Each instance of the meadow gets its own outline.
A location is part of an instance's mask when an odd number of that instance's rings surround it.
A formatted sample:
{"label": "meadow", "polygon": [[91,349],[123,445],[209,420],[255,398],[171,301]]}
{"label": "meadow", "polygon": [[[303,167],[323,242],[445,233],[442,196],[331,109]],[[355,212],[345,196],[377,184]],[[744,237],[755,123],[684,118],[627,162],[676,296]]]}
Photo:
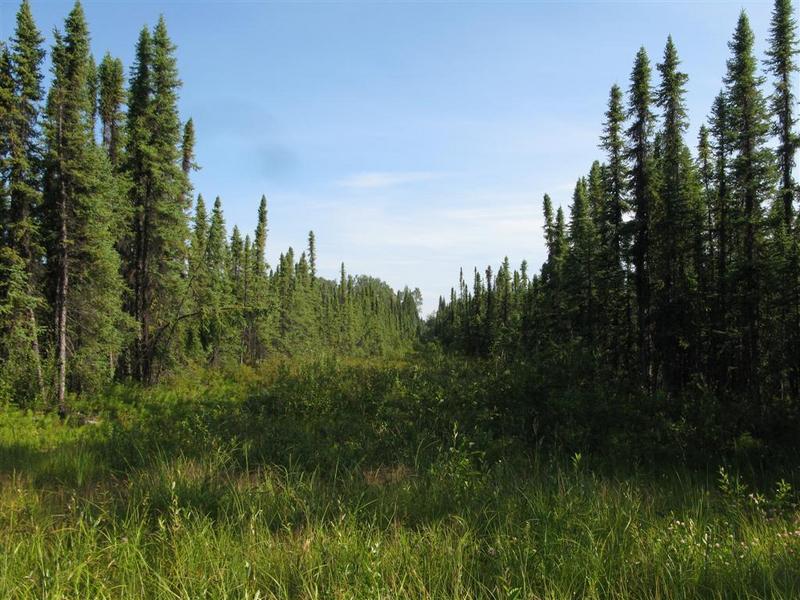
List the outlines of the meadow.
{"label": "meadow", "polygon": [[800,519],[793,471],[714,460],[703,466],[666,467],[634,460],[622,462],[602,454],[517,441],[494,398],[511,392],[502,388],[503,374],[464,360],[378,362],[333,360],[269,362],[257,368],[188,372],[152,388],[118,386],[99,396],[73,399],[73,411],[65,424],[51,414],[8,406],[0,411],[0,598],[525,598],[800,598]]}

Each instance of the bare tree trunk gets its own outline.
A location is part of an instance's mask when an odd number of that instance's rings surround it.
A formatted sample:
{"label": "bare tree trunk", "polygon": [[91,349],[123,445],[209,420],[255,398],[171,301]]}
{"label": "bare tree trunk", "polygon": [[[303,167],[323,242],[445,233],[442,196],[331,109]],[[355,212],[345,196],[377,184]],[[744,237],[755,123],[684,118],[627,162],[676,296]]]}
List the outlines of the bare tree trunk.
{"label": "bare tree trunk", "polygon": [[65,418],[67,411],[65,396],[66,370],[66,339],[67,335],[66,326],[69,276],[68,269],[68,252],[67,245],[68,233],[67,226],[66,193],[62,180],[61,187],[61,194],[59,210],[59,217],[61,221],[59,239],[59,269],[56,300],[57,369],[57,400],[59,417]]}
{"label": "bare tree trunk", "polygon": [[[67,409],[65,396],[67,359],[66,354],[66,344],[67,330],[66,326],[69,277],[68,268],[68,227],[67,192],[64,180],[64,168],[60,164],[59,184],[60,190],[58,208],[60,222],[58,252],[58,273],[55,308],[56,325],[57,367],[57,380],[56,384],[58,413],[62,419],[66,417]],[[59,146],[63,145],[63,115],[59,114]]]}
{"label": "bare tree trunk", "polygon": [[32,348],[33,356],[37,378],[37,382],[39,393],[42,394],[44,389],[43,375],[41,361],[40,348],[38,338],[38,330],[36,318],[33,308],[29,308],[29,317],[31,326],[32,340]]}

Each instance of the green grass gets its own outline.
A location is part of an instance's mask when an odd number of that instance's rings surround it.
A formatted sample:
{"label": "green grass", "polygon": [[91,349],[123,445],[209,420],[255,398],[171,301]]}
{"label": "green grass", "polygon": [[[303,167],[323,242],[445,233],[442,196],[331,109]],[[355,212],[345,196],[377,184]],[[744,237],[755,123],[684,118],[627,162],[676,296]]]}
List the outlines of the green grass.
{"label": "green grass", "polygon": [[[25,598],[787,598],[800,598],[800,515],[790,489],[762,483],[763,495],[745,486],[731,472],[616,468],[585,455],[562,460],[524,451],[491,432],[493,412],[469,412],[475,398],[463,387],[457,401],[443,392],[460,384],[402,363],[390,366],[336,363],[303,366],[269,365],[257,372],[239,371],[234,378],[193,374],[154,390],[117,389],[102,399],[84,400],[81,409],[99,410],[100,424],[60,424],[56,418],[26,414],[10,407],[0,412],[0,598]],[[456,413],[465,417],[457,427],[451,424]]]}

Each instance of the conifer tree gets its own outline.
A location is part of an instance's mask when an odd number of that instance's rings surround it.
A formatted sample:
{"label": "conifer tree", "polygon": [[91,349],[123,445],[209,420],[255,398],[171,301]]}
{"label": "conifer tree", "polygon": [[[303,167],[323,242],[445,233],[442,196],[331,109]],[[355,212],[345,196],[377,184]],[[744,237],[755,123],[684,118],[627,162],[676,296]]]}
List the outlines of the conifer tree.
{"label": "conifer tree", "polygon": [[600,234],[604,225],[605,197],[605,178],[604,169],[600,162],[595,160],[592,164],[587,181],[587,192],[592,216],[596,231]]}
{"label": "conifer tree", "polygon": [[[44,58],[43,39],[34,22],[28,1],[24,0],[16,14],[16,25],[10,48],[1,47],[0,70],[0,117],[3,141],[0,153],[3,197],[0,201],[1,233],[6,245],[0,265],[0,275],[7,279],[7,286],[0,300],[6,308],[0,320],[8,345],[6,354],[15,353],[26,365],[15,365],[9,362],[9,368],[20,368],[20,376],[27,372],[36,385],[26,387],[41,390],[43,386],[37,310],[43,303],[39,288],[41,280],[42,246],[40,223],[42,172],[42,152],[40,135],[41,101],[43,97],[41,65]],[[19,348],[12,349],[10,345],[21,344],[24,351],[21,356]]]}
{"label": "conifer tree", "polygon": [[626,307],[625,274],[623,264],[625,246],[623,238],[623,215],[627,208],[625,192],[627,177],[624,148],[623,129],[625,117],[622,104],[622,92],[617,84],[611,88],[601,139],[601,148],[606,152],[607,162],[603,171],[605,175],[602,216],[599,227],[602,248],[601,261],[601,285],[599,291],[600,302],[608,308],[609,322],[606,331],[608,339],[606,345],[611,348],[611,364],[618,365],[626,354],[615,341],[621,337],[626,328],[625,322],[630,320]]}
{"label": "conifer tree", "polygon": [[626,208],[624,193],[626,174],[624,158],[623,126],[625,117],[622,105],[622,92],[619,86],[615,85],[611,88],[601,142],[601,148],[606,151],[608,160],[606,174],[606,182],[607,196],[604,206],[603,232],[603,241],[609,255],[608,260],[613,268],[621,264],[622,244],[622,234],[621,230],[623,215]]}
{"label": "conifer tree", "polygon": [[637,314],[637,343],[639,363],[639,374],[643,382],[649,382],[651,375],[651,348],[652,344],[650,326],[651,295],[650,266],[652,216],[651,212],[655,201],[655,183],[651,134],[654,120],[652,109],[651,71],[649,58],[644,48],[640,48],[636,56],[630,82],[628,116],[632,122],[627,131],[627,157],[630,162],[629,186],[634,213],[632,256],[633,260]]}
{"label": "conifer tree", "polygon": [[15,88],[12,69],[11,55],[5,43],[0,39],[0,245],[6,246],[7,242],[10,198],[9,197],[10,192],[9,171],[11,162],[10,158],[13,130],[13,117],[15,105]]}
{"label": "conifer tree", "polygon": [[194,327],[187,332],[189,352],[194,355],[199,354],[205,357],[211,343],[210,339],[209,322],[207,310],[210,303],[210,290],[209,275],[206,258],[206,252],[208,237],[208,216],[202,193],[197,198],[194,211],[193,224],[188,253],[189,271],[189,288],[193,301],[193,310],[197,317],[194,323]]}
{"label": "conifer tree", "polygon": [[731,246],[732,210],[730,199],[730,168],[732,148],[732,138],[730,114],[728,100],[724,92],[720,92],[714,101],[710,123],[710,130],[712,138],[712,149],[714,153],[714,179],[715,183],[713,212],[714,216],[714,245],[717,256],[716,278],[717,282],[715,330],[720,331],[727,329],[724,324],[727,318],[729,300],[728,293],[729,269]]}
{"label": "conifer tree", "polygon": [[188,206],[191,202],[191,197],[192,187],[190,179],[191,173],[199,169],[195,155],[195,133],[193,119],[190,118],[185,124],[183,130],[181,146],[181,170],[185,178],[185,201]]}
{"label": "conifer tree", "polygon": [[133,375],[142,381],[151,381],[157,377],[163,365],[176,359],[172,354],[171,341],[180,318],[185,296],[184,260],[188,233],[188,218],[186,212],[188,181],[182,170],[181,126],[177,111],[177,96],[180,85],[174,56],[175,48],[168,36],[165,23],[162,17],[151,35],[145,28],[140,34],[131,83],[128,120],[127,151],[128,170],[131,178],[131,202],[135,212],[127,270],[133,293],[131,311],[140,327],[137,343],[133,351]]}
{"label": "conifer tree", "polygon": [[316,247],[315,235],[313,231],[309,231],[308,240],[308,251],[310,275],[312,283],[316,278],[317,274],[317,270]]}
{"label": "conifer tree", "polygon": [[754,38],[746,13],[741,12],[730,46],[732,55],[728,62],[728,71],[725,79],[729,104],[733,155],[732,170],[732,195],[738,207],[736,262],[737,305],[741,334],[742,359],[739,367],[743,378],[742,384],[757,398],[760,394],[758,379],[760,365],[759,318],[761,299],[758,272],[761,262],[761,251],[763,232],[763,202],[771,195],[773,167],[772,155],[767,143],[770,129],[765,101],[760,90],[763,80],[756,72],[757,63],[753,53]]}
{"label": "conifer tree", "polygon": [[582,177],[576,184],[573,196],[569,229],[570,251],[566,270],[572,310],[579,334],[592,344],[595,336],[597,269],[599,243],[599,237],[592,214],[586,180]]}
{"label": "conifer tree", "polygon": [[112,57],[110,53],[106,53],[98,68],[98,110],[101,126],[101,134],[102,146],[106,149],[110,160],[115,169],[120,167],[122,158],[121,151],[123,147],[124,115],[122,108],[125,103],[124,74],[121,60]]}
{"label": "conifer tree", "polygon": [[97,123],[98,105],[98,68],[93,56],[90,53],[87,64],[87,84],[86,91],[90,117],[90,129],[92,133],[92,139],[95,140],[96,127]]}
{"label": "conifer tree", "polygon": [[716,248],[714,242],[714,160],[709,128],[705,125],[701,125],[698,135],[697,158],[697,167],[704,198],[704,230],[703,234],[706,258],[706,266],[703,272],[706,276],[703,285],[704,294],[710,293],[709,283],[714,279]]}
{"label": "conifer tree", "polygon": [[238,226],[234,225],[230,239],[229,265],[228,270],[237,298],[241,292],[242,276],[243,248],[243,241]]}
{"label": "conifer tree", "polygon": [[709,128],[705,125],[701,125],[698,136],[696,172],[698,176],[700,207],[699,214],[700,224],[696,234],[699,246],[696,251],[700,256],[698,284],[701,300],[700,305],[705,320],[704,329],[706,374],[710,376],[710,370],[713,366],[714,330],[716,323],[714,299],[716,297],[717,257],[718,249],[716,245],[715,228],[715,174],[714,157]]}
{"label": "conifer tree", "polygon": [[667,40],[662,61],[658,66],[660,77],[656,104],[661,108],[663,126],[660,136],[660,185],[658,213],[655,217],[657,235],[654,260],[658,286],[655,300],[656,314],[656,342],[661,369],[668,389],[678,391],[687,381],[687,374],[693,353],[697,352],[695,335],[698,324],[695,320],[697,274],[695,270],[695,235],[700,219],[697,213],[699,199],[693,164],[682,136],[688,126],[684,97],[688,76],[679,70],[680,61],[671,35]]}
{"label": "conifer tree", "polygon": [[119,260],[111,231],[115,187],[110,165],[103,151],[95,144],[91,127],[92,110],[86,90],[89,73],[89,36],[81,4],[77,2],[66,20],[64,36],[56,32],[53,53],[53,84],[48,98],[46,130],[46,222],[48,226],[48,264],[55,319],[56,375],[56,398],[60,414],[66,413],[66,391],[68,378],[73,389],[90,389],[112,376],[117,353],[123,344],[127,323],[121,305],[123,285],[119,275]]}
{"label": "conifer tree", "polygon": [[257,224],[254,235],[251,251],[251,259],[250,301],[253,311],[247,319],[246,333],[249,361],[254,361],[265,357],[273,332],[274,303],[270,295],[270,284],[267,273],[267,266],[265,254],[268,229],[268,214],[266,197],[262,195],[259,205],[257,217]]}
{"label": "conifer tree", "polygon": [[796,102],[793,85],[798,73],[797,57],[798,51],[797,25],[792,13],[791,0],[776,0],[773,8],[766,65],[773,78],[773,93],[771,97],[771,107],[773,116],[772,131],[779,141],[776,151],[779,180],[779,188],[773,213],[780,213],[780,227],[773,226],[773,256],[772,309],[776,314],[773,320],[774,333],[786,342],[771,360],[784,365],[791,394],[796,397],[800,392],[800,367],[793,358],[787,359],[795,354],[794,350],[800,346],[800,241],[798,237],[794,205],[797,193],[797,187],[793,174],[796,152],[800,138],[795,130],[796,120],[794,111]]}
{"label": "conifer tree", "polygon": [[191,269],[193,273],[200,269],[201,266],[205,265],[205,258],[208,234],[208,218],[204,200],[202,194],[198,194],[194,214],[194,221],[190,243],[190,265],[195,267]]}
{"label": "conifer tree", "polygon": [[771,98],[771,106],[775,119],[772,132],[778,137],[779,145],[777,151],[780,174],[780,197],[782,202],[784,224],[790,229],[793,221],[796,186],[793,176],[793,170],[798,142],[798,137],[794,129],[797,120],[794,115],[795,97],[792,86],[793,78],[798,71],[796,59],[798,52],[797,25],[793,16],[791,0],[775,0],[771,21],[769,45],[766,63],[774,79],[774,92]]}
{"label": "conifer tree", "polygon": [[259,206],[257,220],[257,226],[255,231],[254,246],[256,272],[263,274],[266,272],[265,253],[268,230],[267,219],[267,204],[266,197],[262,195]]}
{"label": "conifer tree", "polygon": [[231,302],[231,283],[229,277],[229,250],[226,240],[227,235],[222,209],[221,200],[218,196],[214,202],[209,225],[205,256],[205,263],[208,273],[209,281],[208,288],[209,292],[207,309],[209,314],[209,320],[211,363],[218,363],[224,349],[228,331],[227,310]]}

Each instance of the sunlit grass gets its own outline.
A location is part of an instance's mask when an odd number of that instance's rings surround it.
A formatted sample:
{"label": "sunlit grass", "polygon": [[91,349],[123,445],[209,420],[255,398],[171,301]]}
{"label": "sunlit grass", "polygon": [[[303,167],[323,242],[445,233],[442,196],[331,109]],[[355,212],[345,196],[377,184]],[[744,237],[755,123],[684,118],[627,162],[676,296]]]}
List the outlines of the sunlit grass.
{"label": "sunlit grass", "polygon": [[[323,448],[272,449],[282,438],[260,421],[237,436],[229,433],[244,425],[235,418],[252,391],[244,383],[197,386],[198,400],[187,413],[162,390],[108,401],[120,405],[104,413],[100,424],[75,425],[10,409],[0,412],[0,598],[550,598],[800,598],[800,518],[792,489],[773,480],[759,494],[729,471],[611,469],[590,456],[561,460],[518,451],[490,462],[455,428],[446,443],[413,440],[375,462],[342,442],[341,462],[331,461]],[[350,431],[346,416],[380,427],[365,407],[360,411],[340,393],[349,382],[332,385],[322,372],[303,385],[270,374],[281,400],[300,412],[305,402],[345,407],[336,437]],[[386,394],[397,387],[364,378],[349,383],[360,393]],[[384,448],[357,429],[350,438]],[[176,396],[191,392],[185,382],[171,383]]]}

